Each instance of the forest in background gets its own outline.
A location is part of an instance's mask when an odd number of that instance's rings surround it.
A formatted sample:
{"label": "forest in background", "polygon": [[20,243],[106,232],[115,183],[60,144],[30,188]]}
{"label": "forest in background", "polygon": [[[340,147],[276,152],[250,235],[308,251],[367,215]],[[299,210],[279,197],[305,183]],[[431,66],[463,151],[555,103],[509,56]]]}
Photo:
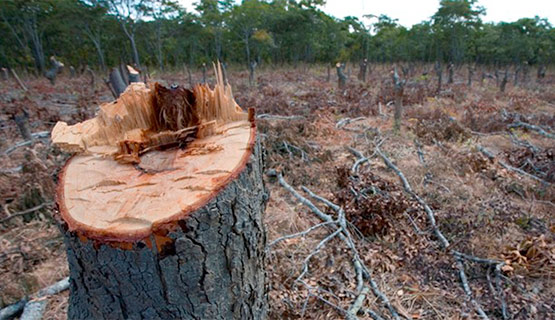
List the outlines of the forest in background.
{"label": "forest in background", "polygon": [[472,63],[492,65],[500,68],[530,66],[537,66],[540,72],[555,59],[555,32],[548,20],[539,17],[523,18],[513,22],[484,23],[481,18],[486,10],[475,0],[441,0],[437,11],[431,18],[409,28],[399,25],[394,17],[367,15],[369,24],[352,17],[337,19],[319,10],[326,0],[245,0],[238,4],[231,0],[198,0],[195,12],[188,12],[175,1],[165,0],[2,0],[0,6],[0,67],[21,68],[43,74],[51,67],[49,57],[54,57],[66,65],[104,70],[108,67],[130,62],[139,68],[149,67],[165,70],[186,65],[193,68],[217,60],[230,64],[239,64],[251,68],[256,65],[272,64],[325,63],[367,61],[376,62],[441,62],[456,65]]}

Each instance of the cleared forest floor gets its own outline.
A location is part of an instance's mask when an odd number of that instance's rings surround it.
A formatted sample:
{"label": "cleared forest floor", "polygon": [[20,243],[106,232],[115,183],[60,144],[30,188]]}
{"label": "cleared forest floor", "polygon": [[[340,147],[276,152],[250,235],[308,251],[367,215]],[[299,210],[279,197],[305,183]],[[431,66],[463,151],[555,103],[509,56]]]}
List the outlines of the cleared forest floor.
{"label": "cleared forest floor", "polygon": [[[410,319],[478,319],[476,308],[463,288],[457,264],[461,263],[474,299],[490,319],[503,319],[503,302],[509,319],[551,319],[555,313],[555,137],[555,79],[551,74],[539,84],[532,78],[515,86],[509,83],[504,93],[499,92],[494,78],[475,79],[471,87],[466,86],[466,69],[458,70],[453,84],[443,84],[442,92],[436,93],[436,79],[417,68],[406,78],[401,132],[393,132],[393,87],[390,74],[391,66],[375,66],[364,84],[351,74],[345,90],[338,90],[335,75],[329,83],[324,68],[263,70],[258,73],[256,86],[249,88],[247,72],[229,72],[237,103],[244,108],[255,107],[257,114],[288,116],[284,119],[263,116],[257,123],[267,152],[266,169],[275,169],[297,192],[311,199],[302,186],[342,207],[361,260],[368,268],[378,288],[402,317]],[[26,108],[32,133],[48,132],[58,120],[74,123],[93,116],[98,104],[111,100],[111,94],[99,78],[92,87],[88,74],[72,79],[62,74],[54,87],[45,79],[23,79],[28,89],[27,94],[12,80],[0,82],[0,271],[0,308],[67,276],[68,271],[62,239],[53,220],[55,177],[68,156],[50,148],[47,139],[38,134],[34,144],[12,148],[23,140],[12,117]],[[328,241],[315,253],[317,245],[335,230],[330,223],[300,237],[287,239],[267,248],[271,319],[303,318],[312,319],[343,318],[358,296],[357,277],[349,249],[338,236]],[[280,237],[306,230],[322,222],[309,208],[301,203],[273,177],[268,176],[266,182],[271,194],[265,217],[270,242]],[[450,250],[443,249],[421,204],[405,191],[398,175],[386,166],[377,148],[398,167],[414,191],[433,211],[437,226],[450,243]],[[392,315],[370,290],[360,308],[359,319],[372,319],[369,310],[388,319]],[[66,292],[50,298],[46,319],[64,319],[67,306]],[[180,73],[157,74],[151,79],[174,83],[186,83],[187,76]],[[452,250],[471,256],[503,262],[496,273],[496,265],[467,258],[455,259]],[[348,147],[369,158],[353,170],[357,158]],[[313,201],[325,213],[335,218],[337,211]],[[306,259],[308,270],[299,280]]]}

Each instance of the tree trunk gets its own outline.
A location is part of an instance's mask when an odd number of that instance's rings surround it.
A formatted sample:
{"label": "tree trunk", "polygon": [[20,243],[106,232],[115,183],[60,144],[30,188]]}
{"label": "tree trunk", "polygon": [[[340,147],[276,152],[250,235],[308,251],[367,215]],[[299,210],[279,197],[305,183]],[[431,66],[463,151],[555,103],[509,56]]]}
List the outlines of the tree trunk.
{"label": "tree trunk", "polygon": [[471,87],[472,83],[472,80],[475,68],[471,65],[468,65],[468,75],[467,86],[470,87]]}
{"label": "tree trunk", "polygon": [[338,85],[339,89],[344,89],[346,86],[346,80],[347,78],[343,71],[345,67],[345,64],[341,64],[339,61],[336,65],[336,70],[338,78]]}
{"label": "tree trunk", "polygon": [[326,82],[329,82],[331,78],[331,69],[329,63],[327,66],[327,75]]}
{"label": "tree trunk", "polygon": [[505,91],[506,85],[508,81],[508,67],[505,71],[503,78],[500,85],[500,91],[503,92]]}
{"label": "tree trunk", "polygon": [[[69,319],[265,319],[268,307],[264,266],[265,260],[266,234],[262,218],[268,195],[263,180],[263,152],[257,139],[253,112],[244,113],[223,86],[220,70],[216,75],[216,89],[212,90],[206,86],[190,91],[181,87],[166,88],[157,83],[149,88],[137,83],[114,103],[103,105],[98,116],[104,121],[91,123],[101,135],[82,130],[79,124],[67,130],[67,124],[58,123],[52,132],[53,144],[73,151],[81,141],[92,141],[95,146],[116,146],[126,142],[127,134],[142,128],[159,129],[141,143],[158,145],[159,141],[168,141],[168,132],[174,132],[179,139],[191,128],[188,120],[201,121],[192,115],[197,111],[204,119],[187,139],[178,141],[178,147],[143,152],[134,164],[96,155],[109,149],[83,146],[82,153],[70,159],[61,173],[57,199],[70,271]],[[210,125],[214,126],[213,130],[200,131]],[[176,123],[176,111],[183,122]],[[162,134],[165,140],[156,140]]]}
{"label": "tree trunk", "polygon": [[442,79],[442,72],[441,65],[439,61],[437,61],[434,67],[437,77],[437,93],[438,95],[441,91]]}
{"label": "tree trunk", "polygon": [[110,84],[114,94],[115,98],[118,98],[125,90],[127,86],[127,85],[124,81],[120,72],[119,68],[113,68],[112,71],[109,76],[109,84]]}
{"label": "tree trunk", "polygon": [[367,64],[367,59],[363,59],[360,63],[359,68],[360,66],[358,77],[358,79],[362,81],[362,82],[366,82]]}
{"label": "tree trunk", "polygon": [[392,79],[394,87],[395,104],[394,115],[394,132],[400,132],[402,113],[402,102],[404,81],[400,81],[396,67],[392,73]]}
{"label": "tree trunk", "polygon": [[1,77],[3,81],[7,81],[9,77],[8,73],[8,69],[6,68],[1,68]]}
{"label": "tree trunk", "polygon": [[255,84],[255,70],[257,65],[256,61],[251,61],[251,63],[249,65],[249,85],[252,86]]}
{"label": "tree trunk", "polygon": [[453,63],[450,63],[448,66],[448,84],[452,84],[453,83],[454,73],[454,67]]}

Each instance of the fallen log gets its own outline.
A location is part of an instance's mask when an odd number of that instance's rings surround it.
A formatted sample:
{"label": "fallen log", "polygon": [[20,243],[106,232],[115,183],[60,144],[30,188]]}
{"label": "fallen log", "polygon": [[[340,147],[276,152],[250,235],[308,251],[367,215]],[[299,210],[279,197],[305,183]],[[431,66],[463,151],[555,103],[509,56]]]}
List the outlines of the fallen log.
{"label": "fallen log", "polygon": [[253,112],[246,113],[234,102],[230,86],[224,85],[218,69],[215,89],[201,84],[190,90],[181,87],[167,88],[155,83],[148,89],[141,83],[134,83],[113,103],[102,105],[97,117],[72,126],[62,123],[57,124],[52,133],[53,144],[77,154],[67,162],[60,176],[57,198],[61,227],[67,250],[71,282],[68,319],[126,319],[145,318],[179,319],[264,319],[267,308],[264,263],[266,239],[262,216],[267,196],[262,177],[263,166],[261,145],[257,140]]}

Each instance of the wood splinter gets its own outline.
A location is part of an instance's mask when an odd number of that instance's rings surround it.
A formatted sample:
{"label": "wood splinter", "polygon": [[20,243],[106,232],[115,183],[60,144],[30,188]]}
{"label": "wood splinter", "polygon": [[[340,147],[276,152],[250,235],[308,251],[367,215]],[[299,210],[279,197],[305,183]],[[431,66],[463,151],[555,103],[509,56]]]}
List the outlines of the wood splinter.
{"label": "wood splinter", "polygon": [[257,142],[254,109],[244,112],[235,102],[229,85],[224,85],[219,65],[216,70],[217,82],[213,89],[202,83],[191,90],[181,87],[167,88],[159,84],[132,83],[116,101],[102,105],[96,117],[71,126],[62,122],[57,124],[51,134],[53,144],[66,151],[76,153],[62,169],[57,193],[60,221],[65,238],[71,280],[68,319],[191,319],[264,319],[267,308],[264,266],[265,232],[261,217],[268,197],[262,178],[263,167],[261,145]]}

